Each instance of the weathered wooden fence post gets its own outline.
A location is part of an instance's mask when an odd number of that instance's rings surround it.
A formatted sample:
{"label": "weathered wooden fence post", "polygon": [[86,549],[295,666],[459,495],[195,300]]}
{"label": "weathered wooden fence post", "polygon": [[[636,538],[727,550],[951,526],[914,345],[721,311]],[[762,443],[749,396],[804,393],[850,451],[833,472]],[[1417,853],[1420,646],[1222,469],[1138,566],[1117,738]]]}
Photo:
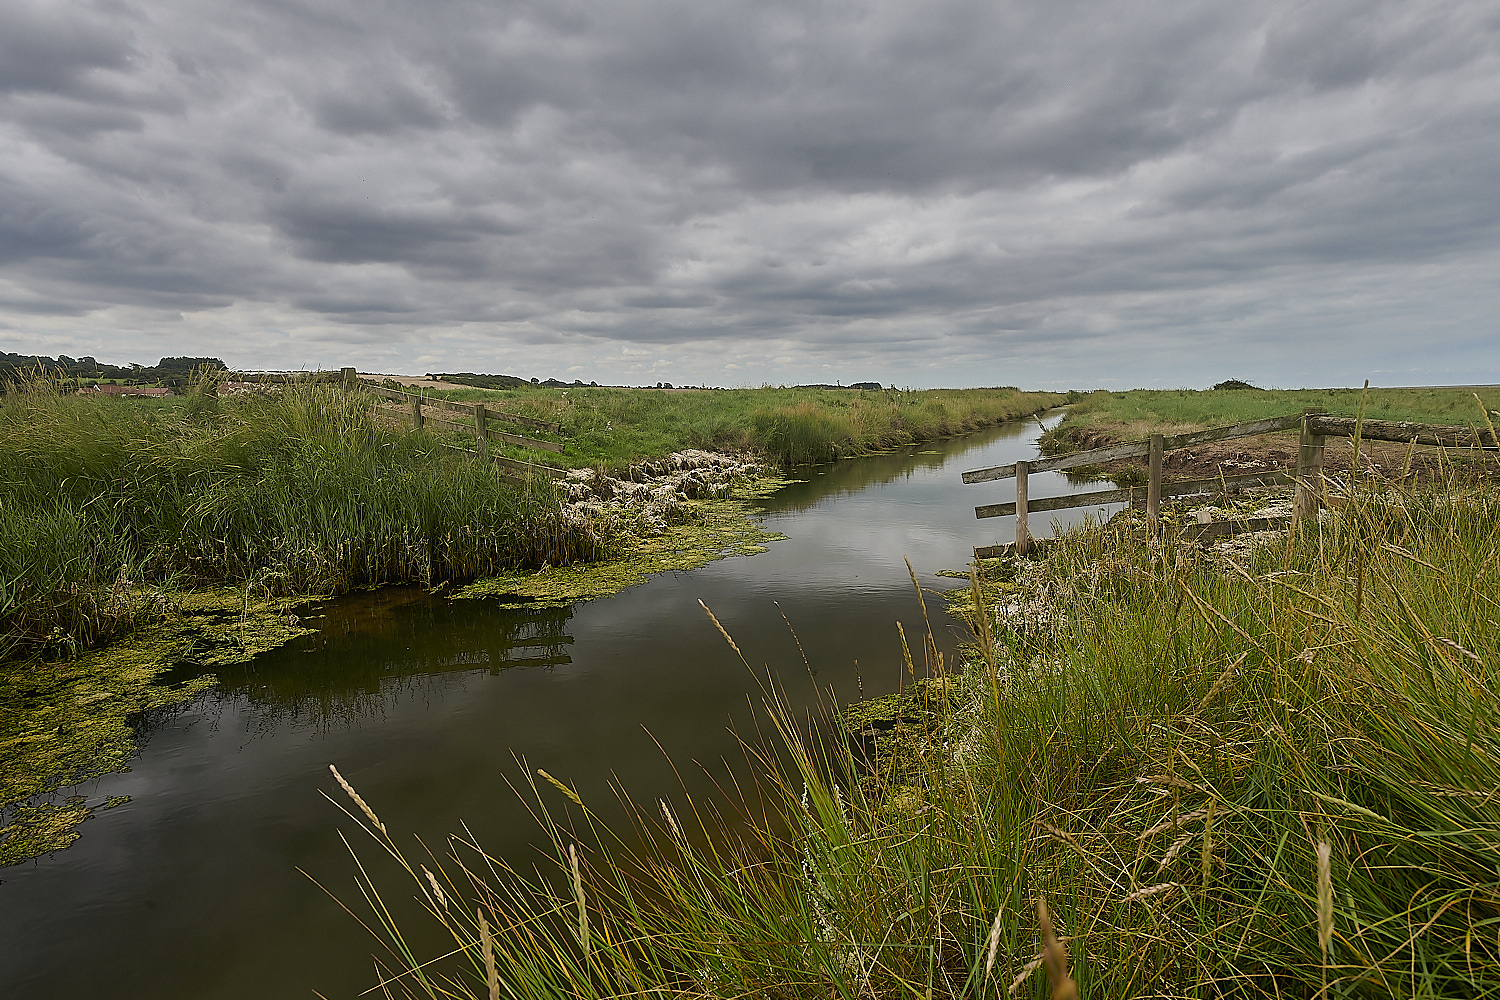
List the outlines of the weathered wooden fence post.
{"label": "weathered wooden fence post", "polygon": [[1016,512],[1015,545],[1017,554],[1023,554],[1029,548],[1031,539],[1028,522],[1028,488],[1029,462],[1019,460],[1015,465]]}
{"label": "weathered wooden fence post", "polygon": [[474,408],[475,430],[478,442],[477,447],[478,455],[482,461],[488,461],[489,455],[486,421],[486,407],[482,404],[476,404]]}
{"label": "weathered wooden fence post", "polygon": [[355,368],[351,367],[345,367],[341,369],[341,381],[346,388],[354,386],[357,382],[357,372]]}
{"label": "weathered wooden fence post", "polygon": [[1162,473],[1164,446],[1164,435],[1156,434],[1149,438],[1148,469],[1147,518],[1148,529],[1153,535],[1158,531],[1159,512],[1162,490]]}
{"label": "weathered wooden fence post", "polygon": [[1310,419],[1323,413],[1322,409],[1310,408],[1303,411],[1297,465],[1297,481],[1294,508],[1295,518],[1316,517],[1321,503],[1324,488],[1323,476],[1325,437],[1311,432]]}
{"label": "weathered wooden fence post", "polygon": [[413,396],[411,400],[411,408],[414,428],[419,430],[423,428],[424,422],[421,397]]}

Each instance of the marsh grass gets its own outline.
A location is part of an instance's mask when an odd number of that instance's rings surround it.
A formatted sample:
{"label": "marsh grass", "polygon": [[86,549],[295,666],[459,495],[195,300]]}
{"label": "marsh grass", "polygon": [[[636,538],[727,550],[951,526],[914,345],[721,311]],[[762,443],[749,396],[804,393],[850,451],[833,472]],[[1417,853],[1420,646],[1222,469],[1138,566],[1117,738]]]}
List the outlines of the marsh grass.
{"label": "marsh grass", "polygon": [[[725,797],[741,824],[730,834],[701,802],[637,808],[633,829],[607,830],[568,784],[549,775],[525,789],[550,844],[551,870],[525,871],[488,856],[468,832],[428,858],[443,897],[391,835],[365,827],[412,877],[411,888],[363,883],[374,913],[390,915],[381,894],[414,892],[451,941],[448,955],[413,955],[392,919],[383,988],[391,995],[508,997],[669,995],[747,997],[1110,996],[1488,996],[1500,993],[1500,727],[1490,673],[1500,653],[1496,582],[1500,503],[1486,491],[1367,484],[1331,489],[1328,515],[1233,565],[1167,540],[1150,547],[1127,520],[1068,534],[1046,563],[1030,565],[1003,585],[976,577],[965,590],[976,639],[964,668],[948,670],[929,638],[903,645],[924,689],[924,710],[897,720],[906,756],[899,766],[863,772],[843,739],[797,725],[770,680],[765,683],[768,741],[752,750],[763,784]],[[1054,613],[1038,618],[1026,595],[1044,594]]]}
{"label": "marsh grass", "polygon": [[374,419],[369,398],[328,385],[292,384],[280,392],[222,399],[197,389],[173,406],[138,407],[138,400],[78,397],[45,382],[31,382],[0,396],[0,654],[69,656],[156,615],[176,585],[231,582],[263,595],[338,593],[368,584],[462,582],[488,573],[595,558],[609,545],[589,524],[564,516],[549,481],[513,485],[487,466],[444,455],[430,436],[404,432]]}
{"label": "marsh grass", "polygon": [[688,448],[734,452],[753,452],[783,467],[824,462],[959,434],[1033,414],[1063,402],[1063,395],[1049,392],[1025,392],[1012,388],[907,391],[837,390],[782,388],[669,391],[576,386],[568,389],[522,388],[500,392],[469,389],[432,393],[456,401],[484,402],[495,408],[560,423],[568,451],[564,457],[517,449],[504,452],[512,457],[555,464],[616,469]]}
{"label": "marsh grass", "polygon": [[[179,587],[230,582],[254,598],[341,593],[354,588],[396,583],[455,584],[509,572],[592,561],[617,552],[624,543],[609,527],[562,509],[556,488],[544,474],[519,484],[441,445],[470,440],[450,431],[418,432],[378,412],[373,398],[332,385],[296,382],[274,392],[217,397],[201,379],[182,399],[127,399],[74,396],[69,385],[38,374],[0,394],[0,657],[68,658],[162,615]],[[561,423],[564,456],[495,445],[495,452],[566,467],[620,467],[689,447],[755,451],[783,465],[820,461],[966,431],[1042,409],[1056,400],[1054,394],[998,390],[882,392],[765,389],[688,393],[579,388],[444,393]]]}
{"label": "marsh grass", "polygon": [[1129,427],[1129,440],[1153,433],[1173,434],[1297,413],[1306,408],[1318,407],[1335,416],[1355,417],[1363,405],[1365,417],[1372,420],[1409,421],[1442,424],[1464,424],[1474,421],[1477,413],[1500,409],[1500,390],[1437,387],[1389,389],[1210,390],[1134,390],[1119,392],[1100,390],[1070,398],[1071,407],[1062,427]]}

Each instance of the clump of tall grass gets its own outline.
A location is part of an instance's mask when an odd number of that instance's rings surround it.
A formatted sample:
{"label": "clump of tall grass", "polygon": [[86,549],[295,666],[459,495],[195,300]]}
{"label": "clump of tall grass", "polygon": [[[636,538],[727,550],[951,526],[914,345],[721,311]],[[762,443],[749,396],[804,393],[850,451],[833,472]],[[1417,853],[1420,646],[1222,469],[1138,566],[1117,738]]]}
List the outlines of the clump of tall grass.
{"label": "clump of tall grass", "polygon": [[340,592],[367,584],[460,581],[502,571],[596,558],[609,543],[592,526],[563,514],[551,482],[510,483],[488,466],[444,455],[427,435],[407,433],[375,419],[369,398],[334,386],[295,383],[278,392],[219,399],[199,387],[173,409],[137,407],[137,400],[81,398],[34,381],[0,396],[0,653],[72,652],[157,613],[161,586],[228,582],[272,595]]}
{"label": "clump of tall grass", "polygon": [[[371,832],[411,876],[413,889],[453,942],[446,959],[412,954],[395,919],[389,919],[391,995],[521,997],[664,994],[787,997],[1064,995],[1477,996],[1500,993],[1500,720],[1490,672],[1500,654],[1495,576],[1500,570],[1500,502],[1484,490],[1373,486],[1330,492],[1331,511],[1237,564],[1167,540],[1150,546],[1125,522],[1069,534],[1040,571],[1061,607],[1041,628],[1001,612],[976,578],[971,662],[950,670],[929,639],[909,657],[936,707],[911,725],[903,766],[863,775],[843,740],[800,730],[771,690],[772,745],[756,752],[764,787],[745,793],[742,832],[725,833],[699,803],[638,809],[634,830],[604,829],[572,789],[547,774],[530,789],[552,848],[552,873],[527,873],[486,856],[470,836],[452,842],[450,855],[411,863],[383,828]],[[379,885],[365,883],[376,912],[390,918]]]}

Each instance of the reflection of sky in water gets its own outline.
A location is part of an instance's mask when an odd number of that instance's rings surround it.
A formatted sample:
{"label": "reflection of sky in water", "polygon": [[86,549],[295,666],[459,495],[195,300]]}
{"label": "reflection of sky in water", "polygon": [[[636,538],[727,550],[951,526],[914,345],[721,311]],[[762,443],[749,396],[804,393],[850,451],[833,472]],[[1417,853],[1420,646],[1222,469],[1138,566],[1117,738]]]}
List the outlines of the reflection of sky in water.
{"label": "reflection of sky in water", "polygon": [[[768,503],[767,526],[791,536],[760,556],[724,560],[690,573],[666,573],[613,598],[562,610],[510,611],[488,602],[448,602],[411,590],[384,591],[330,604],[321,632],[221,675],[221,687],[186,708],[155,717],[149,742],[129,773],[109,776],[82,790],[93,796],[128,793],[134,801],[91,820],[73,849],[0,874],[0,976],[8,997],[87,995],[106,982],[117,995],[159,998],[350,995],[370,985],[372,940],[299,872],[299,865],[352,901],[352,868],[337,831],[350,825],[317,792],[334,790],[325,767],[336,761],[393,830],[419,834],[434,847],[466,821],[491,851],[529,864],[535,827],[506,783],[523,779],[515,755],[568,781],[605,817],[620,820],[612,780],[646,803],[659,796],[712,800],[714,774],[748,774],[731,728],[753,735],[757,687],[697,606],[700,599],[715,611],[756,671],[772,670],[800,713],[815,705],[821,687],[845,700],[895,690],[902,676],[895,622],[916,633],[921,618],[902,557],[909,555],[924,587],[951,586],[933,572],[966,566],[973,546],[1011,538],[1013,518],[975,520],[973,506],[1012,499],[1010,483],[963,486],[960,471],[1034,457],[1034,423],[919,448],[934,454],[884,456],[821,468]],[[1072,491],[1062,476],[1033,476],[1033,497]],[[951,652],[957,631],[928,600],[941,647]],[[397,906],[407,906],[408,886],[391,879]]]}
{"label": "reflection of sky in water", "polygon": [[[938,569],[966,569],[975,546],[1014,540],[1014,517],[976,519],[973,507],[1015,499],[1013,480],[963,486],[959,473],[1035,457],[1036,424],[1021,424],[921,449],[940,454],[916,456],[920,464],[913,468],[896,455],[834,466],[799,489],[811,492],[832,480],[838,495],[805,503],[794,487],[789,504],[796,513],[780,514],[774,506],[766,526],[793,536],[792,541],[778,544],[753,573],[757,585],[771,584],[785,593],[806,588],[848,587],[857,590],[884,590],[907,581],[903,557],[908,558],[926,586]],[[1059,473],[1041,473],[1029,477],[1030,496],[1037,499],[1082,491]],[[1033,534],[1050,535],[1051,516],[1043,514],[1031,517]],[[1082,521],[1087,509],[1057,512],[1057,522],[1064,526]]]}

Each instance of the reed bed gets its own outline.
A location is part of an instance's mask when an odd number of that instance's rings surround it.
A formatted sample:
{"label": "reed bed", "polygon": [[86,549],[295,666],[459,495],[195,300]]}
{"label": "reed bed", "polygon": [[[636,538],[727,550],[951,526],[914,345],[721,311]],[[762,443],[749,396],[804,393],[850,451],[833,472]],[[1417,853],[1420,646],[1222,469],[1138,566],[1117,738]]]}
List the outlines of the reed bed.
{"label": "reed bed", "polygon": [[197,389],[175,407],[139,407],[136,400],[79,398],[41,380],[15,386],[0,399],[0,655],[69,655],[156,616],[175,586],[229,582],[268,595],[337,593],[365,585],[459,581],[503,571],[597,558],[609,544],[590,524],[564,515],[551,483],[516,485],[479,463],[445,456],[430,437],[391,428],[374,417],[369,398],[334,386],[295,383],[276,393],[220,398]]}
{"label": "reed bed", "polygon": [[[915,684],[874,770],[865,767],[834,727],[799,728],[768,682],[766,745],[752,749],[763,783],[725,801],[743,814],[730,832],[703,803],[641,805],[633,829],[606,829],[563,779],[541,774],[527,790],[551,845],[551,869],[529,871],[488,856],[470,833],[415,861],[361,799],[351,814],[411,877],[410,890],[366,879],[364,889],[388,944],[382,986],[389,996],[524,998],[630,996],[884,997],[983,996],[1479,997],[1500,994],[1500,730],[1490,669],[1500,655],[1496,585],[1500,503],[1487,490],[1451,485],[1406,488],[1373,482],[1332,490],[1326,515],[1235,562],[1166,539],[1151,545],[1128,520],[1072,532],[1045,562],[971,584],[967,611],[975,636],[966,664],[946,665],[922,627],[901,634]],[[446,952],[417,955],[386,900],[413,892],[451,942]]]}

